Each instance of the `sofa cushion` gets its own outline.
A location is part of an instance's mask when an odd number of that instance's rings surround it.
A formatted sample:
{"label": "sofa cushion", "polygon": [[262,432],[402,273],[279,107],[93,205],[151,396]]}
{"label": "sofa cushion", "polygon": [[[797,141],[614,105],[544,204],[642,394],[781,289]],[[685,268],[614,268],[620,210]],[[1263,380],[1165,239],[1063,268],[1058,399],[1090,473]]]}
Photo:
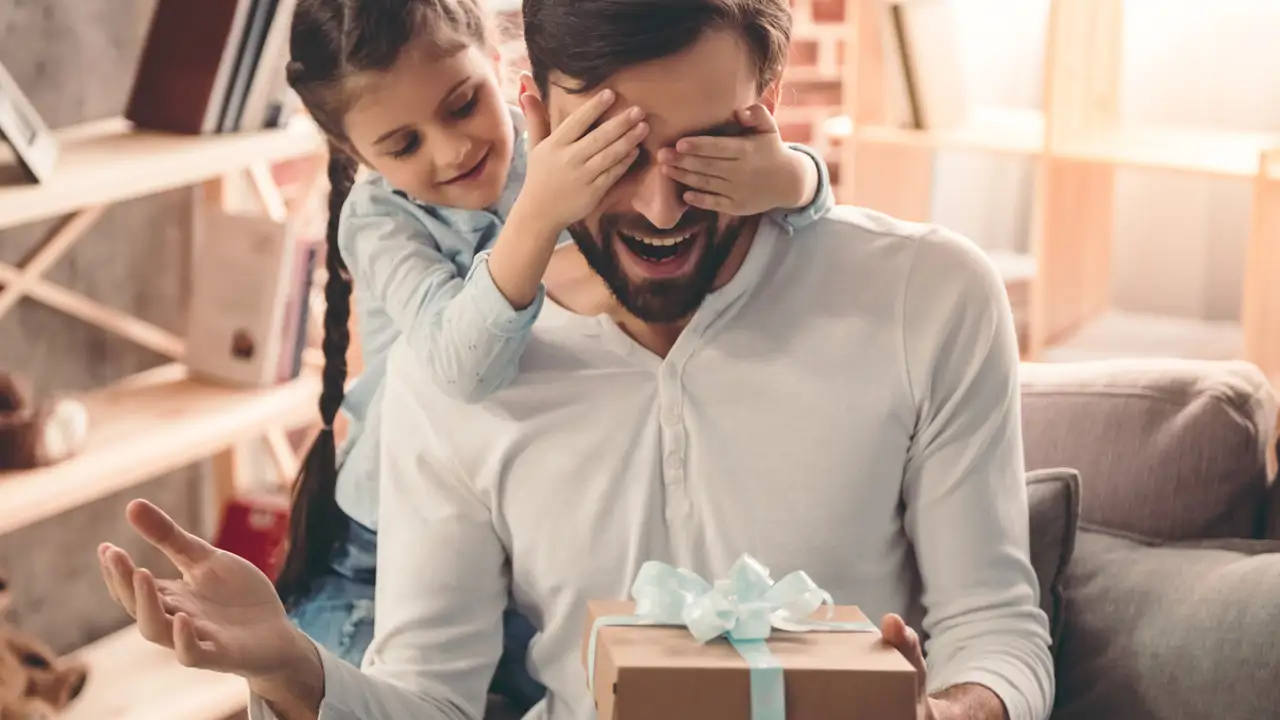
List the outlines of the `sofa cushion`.
{"label": "sofa cushion", "polygon": [[1063,618],[1062,582],[1064,574],[1073,553],[1079,514],[1079,476],[1075,471],[1054,469],[1029,472],[1027,478],[1027,496],[1029,511],[1031,561],[1039,582],[1040,606],[1048,616],[1055,647],[1059,639]]}
{"label": "sofa cushion", "polygon": [[1056,655],[1057,699],[1053,720],[1213,720],[1273,717],[1280,704],[1280,684],[1275,673],[1280,651],[1280,541],[1227,539],[1165,543],[1082,524],[1065,581],[1065,629]]}
{"label": "sofa cushion", "polygon": [[1269,522],[1265,537],[1269,539],[1280,540],[1280,480],[1274,483],[1269,504]]}
{"label": "sofa cushion", "polygon": [[1056,364],[1028,363],[1022,367],[1022,407],[1027,468],[1070,467],[1081,472],[1081,521],[1152,537],[1176,540],[1210,537],[1261,537],[1268,475],[1269,444],[1275,429],[1276,399],[1263,373],[1245,362],[1142,359]]}
{"label": "sofa cushion", "polygon": [[[1273,472],[1268,507],[1268,525],[1264,535],[1268,538],[1280,540],[1280,476]],[[1280,438],[1272,445],[1273,451],[1272,458],[1280,453]]]}

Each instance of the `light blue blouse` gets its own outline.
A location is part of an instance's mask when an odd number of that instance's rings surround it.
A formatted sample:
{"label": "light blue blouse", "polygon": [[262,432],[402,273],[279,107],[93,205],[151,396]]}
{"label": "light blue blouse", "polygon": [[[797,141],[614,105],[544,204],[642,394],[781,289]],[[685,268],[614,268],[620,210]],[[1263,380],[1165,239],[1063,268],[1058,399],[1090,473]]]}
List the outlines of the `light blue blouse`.
{"label": "light blue blouse", "polygon": [[[351,276],[364,370],[347,391],[342,408],[351,420],[348,435],[339,451],[338,504],[352,519],[374,530],[377,526],[380,417],[379,409],[389,350],[402,333],[426,372],[448,394],[471,401],[480,400],[507,384],[518,370],[519,360],[546,295],[542,287],[529,307],[516,311],[496,287],[488,270],[487,256],[525,180],[527,157],[522,139],[524,120],[518,108],[510,109],[517,136],[507,183],[495,207],[478,211],[417,203],[373,173],[354,186],[340,213],[338,247]],[[814,158],[819,171],[819,184],[812,204],[794,211],[775,210],[765,215],[789,233],[823,216],[835,205],[826,164],[809,147],[790,145]],[[573,242],[566,232],[558,242]]]}

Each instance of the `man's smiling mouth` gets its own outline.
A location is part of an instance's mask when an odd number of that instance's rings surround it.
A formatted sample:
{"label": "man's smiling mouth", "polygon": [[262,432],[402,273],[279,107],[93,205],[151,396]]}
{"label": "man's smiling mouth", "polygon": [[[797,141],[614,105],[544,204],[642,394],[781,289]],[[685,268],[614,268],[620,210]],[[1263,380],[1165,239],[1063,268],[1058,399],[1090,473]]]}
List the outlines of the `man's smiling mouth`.
{"label": "man's smiling mouth", "polygon": [[688,241],[697,233],[691,232],[683,235],[665,237],[633,235],[619,231],[619,235],[628,249],[639,258],[648,262],[655,263],[670,261],[687,252],[694,244]]}

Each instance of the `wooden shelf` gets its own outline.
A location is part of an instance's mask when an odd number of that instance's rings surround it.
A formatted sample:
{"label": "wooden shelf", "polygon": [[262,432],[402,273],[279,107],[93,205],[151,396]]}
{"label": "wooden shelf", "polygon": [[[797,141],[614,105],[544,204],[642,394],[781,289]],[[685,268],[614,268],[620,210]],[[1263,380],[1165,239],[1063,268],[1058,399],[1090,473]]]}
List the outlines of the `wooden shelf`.
{"label": "wooden shelf", "polygon": [[273,427],[298,427],[313,420],[317,412],[315,405],[321,389],[317,374],[307,369],[297,381],[273,388],[246,390],[212,385],[189,379],[184,365],[174,363],[141,373],[86,397],[90,428],[87,446],[79,455],[55,466],[29,471],[0,473],[0,535],[50,517],[205,458],[236,443],[260,436]]}
{"label": "wooden shelf", "polygon": [[[323,152],[323,138],[309,118],[298,118],[285,129],[201,136],[138,131],[122,118],[109,118],[66,128],[55,133],[60,143],[60,155],[52,180],[43,184],[9,182],[0,185],[0,230],[69,213],[91,205],[110,204],[195,184],[241,170],[256,162],[276,162]],[[6,145],[0,152],[0,170],[13,167],[14,160]]]}
{"label": "wooden shelf", "polygon": [[248,690],[244,680],[236,676],[188,668],[179,664],[172,651],[146,642],[134,626],[129,626],[78,651],[75,655],[86,662],[89,667],[85,690],[58,716],[63,720],[222,720],[246,709],[248,704]]}
{"label": "wooden shelf", "polygon": [[1064,141],[1052,154],[1067,159],[1121,166],[1239,178],[1254,178],[1259,174],[1264,153],[1280,147],[1280,135],[1274,134],[1156,126],[1133,126],[1089,134]]}
{"label": "wooden shelf", "polygon": [[1036,271],[1036,262],[1033,256],[1023,253],[999,250],[992,250],[987,253],[1002,277],[1006,286],[1029,282],[1034,279]]}
{"label": "wooden shelf", "polygon": [[1044,145],[1044,117],[1039,111],[1017,108],[980,108],[975,110],[969,122],[960,127],[923,130],[873,125],[858,125],[851,128],[857,141],[877,144],[927,148],[941,150],[975,150],[1014,154],[1033,155],[1042,152]]}
{"label": "wooden shelf", "polygon": [[1232,322],[1213,322],[1158,315],[1113,311],[1093,320],[1061,342],[1046,349],[1042,359],[1051,362],[1093,361],[1113,358],[1166,357],[1213,360],[1237,360],[1243,355],[1243,338],[1240,324]]}

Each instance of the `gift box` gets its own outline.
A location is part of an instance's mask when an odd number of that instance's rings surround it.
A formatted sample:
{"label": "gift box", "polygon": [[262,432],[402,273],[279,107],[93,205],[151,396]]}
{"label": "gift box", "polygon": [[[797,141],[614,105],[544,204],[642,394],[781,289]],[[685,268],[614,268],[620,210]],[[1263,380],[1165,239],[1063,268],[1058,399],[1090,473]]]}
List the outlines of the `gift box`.
{"label": "gift box", "polygon": [[918,674],[906,657],[884,641],[875,625],[855,606],[830,604],[830,597],[802,573],[794,573],[775,585],[764,568],[745,555],[726,579],[710,584],[692,573],[657,563],[647,563],[632,590],[633,601],[590,601],[582,655],[599,720],[827,720],[915,720]]}

